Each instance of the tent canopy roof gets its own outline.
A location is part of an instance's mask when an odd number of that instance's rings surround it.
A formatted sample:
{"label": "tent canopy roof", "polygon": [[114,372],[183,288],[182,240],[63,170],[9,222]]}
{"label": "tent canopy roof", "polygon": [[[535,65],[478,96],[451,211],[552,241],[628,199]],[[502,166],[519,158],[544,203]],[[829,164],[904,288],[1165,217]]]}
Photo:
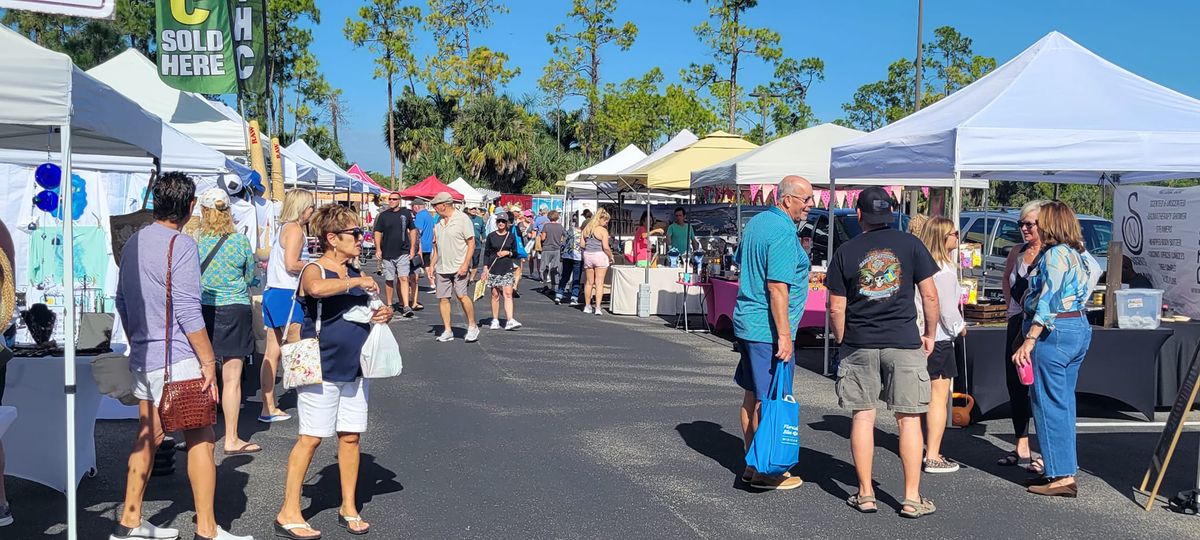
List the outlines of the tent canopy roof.
{"label": "tent canopy roof", "polygon": [[413,198],[432,199],[437,193],[445,191],[449,193],[453,199],[461,201],[464,200],[464,196],[459,192],[443,183],[435,175],[431,175],[420,182],[400,192],[400,195],[405,198]]}
{"label": "tent canopy roof", "polygon": [[[830,123],[825,123],[798,131],[745,153],[704,169],[691,172],[692,188],[715,186],[762,184],[776,184],[789,175],[798,175],[807,179],[815,186],[825,186],[830,184],[830,150],[834,145],[863,136],[864,132]],[[880,179],[868,180],[838,179],[838,185],[914,185],[934,187],[944,187],[951,183],[944,179]],[[987,188],[987,181],[965,181],[968,187]]]}
{"label": "tent canopy roof", "polygon": [[1103,174],[1116,181],[1137,182],[1200,176],[1200,101],[1162,86],[1116,66],[1059,33],[1051,32],[1019,55],[977,81],[925,109],[864,136],[833,148],[830,175],[836,178],[951,178],[959,170],[963,177],[1069,183],[1099,183]]}
{"label": "tent canopy roof", "polygon": [[759,146],[738,136],[721,131],[715,131],[693,143],[657,161],[643,165],[626,174],[622,174],[626,182],[640,184],[652,189],[677,190],[687,190],[691,185],[691,172],[745,153]]}
{"label": "tent canopy roof", "polygon": [[162,121],[117,92],[76,67],[68,56],[39,46],[7,27],[0,27],[0,69],[5,81],[0,87],[0,142],[5,148],[20,150],[59,151],[60,136],[51,134],[52,127],[70,124],[72,129],[72,153],[135,156],[160,156],[162,152]]}
{"label": "tent canopy roof", "polygon": [[569,188],[577,179],[585,181],[592,175],[617,173],[630,167],[648,156],[635,145],[630,144],[620,151],[604,160],[579,171],[566,175],[565,180]]}
{"label": "tent canopy roof", "polygon": [[225,153],[239,156],[245,154],[246,144],[242,119],[232,120],[213,106],[209,100],[200,95],[175,89],[164,83],[159,76],[155,64],[132,47],[105,62],[90,69],[87,73],[112,87],[135,101],[144,108],[204,145]]}
{"label": "tent canopy roof", "polygon": [[698,141],[700,139],[687,129],[683,129],[658,149],[629,166],[623,169],[613,172],[604,172],[590,175],[593,182],[610,182],[627,181],[635,171],[649,164],[657,162]]}
{"label": "tent canopy roof", "polygon": [[453,181],[448,186],[463,195],[465,203],[469,205],[481,205],[484,199],[484,195],[461,177]]}
{"label": "tent canopy roof", "polygon": [[385,188],[377,182],[372,179],[356,162],[347,171],[348,174],[360,181],[375,187],[380,191],[377,193],[390,193],[391,191]]}
{"label": "tent canopy roof", "polygon": [[336,167],[331,167],[302,139],[297,139],[287,147],[296,160],[312,167],[317,170],[316,187],[321,190],[346,190],[353,182],[357,182],[345,172]]}

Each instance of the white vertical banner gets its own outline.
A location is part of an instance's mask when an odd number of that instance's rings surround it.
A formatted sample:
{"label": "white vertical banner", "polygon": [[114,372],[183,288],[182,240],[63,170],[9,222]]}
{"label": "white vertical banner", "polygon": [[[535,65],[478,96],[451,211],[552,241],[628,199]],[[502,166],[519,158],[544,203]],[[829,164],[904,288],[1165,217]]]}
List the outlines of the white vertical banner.
{"label": "white vertical banner", "polygon": [[1164,291],[1164,302],[1176,311],[1196,319],[1200,319],[1200,187],[1186,188],[1144,187],[1117,187],[1114,197],[1114,239],[1123,241],[1125,254],[1132,260],[1134,268],[1138,273],[1148,276],[1155,287]]}
{"label": "white vertical banner", "polygon": [[81,17],[108,19],[113,19],[117,0],[0,0],[0,8],[6,8]]}

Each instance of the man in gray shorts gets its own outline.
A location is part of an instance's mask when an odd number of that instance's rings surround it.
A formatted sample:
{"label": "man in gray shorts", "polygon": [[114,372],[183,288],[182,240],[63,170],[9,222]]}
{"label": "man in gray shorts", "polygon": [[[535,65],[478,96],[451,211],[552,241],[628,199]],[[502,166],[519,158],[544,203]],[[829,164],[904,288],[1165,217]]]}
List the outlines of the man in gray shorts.
{"label": "man in gray shorts", "polygon": [[[860,489],[847,502],[861,512],[870,513],[878,510],[872,479],[876,406],[881,401],[894,413],[900,428],[900,454],[906,486],[900,515],[914,519],[935,512],[933,502],[921,497],[919,488],[922,462],[921,416],[927,411],[931,390],[926,358],[932,352],[939,318],[937,293],[932,278],[939,268],[923,244],[913,235],[888,227],[895,221],[891,196],[879,186],[863,190],[856,205],[863,233],[840,246],[834,254],[825,279],[830,297],[830,314],[841,360],[837,370],[836,391],[841,407],[853,411],[851,447]],[[924,336],[918,331],[914,289],[919,289],[925,323]]]}
{"label": "man in gray shorts", "polygon": [[472,300],[467,290],[470,262],[476,249],[474,227],[466,214],[456,209],[448,192],[440,192],[430,201],[430,205],[440,217],[433,229],[433,248],[430,265],[436,279],[436,295],[439,300],[439,308],[443,323],[443,331],[436,341],[443,342],[453,341],[454,335],[451,325],[451,297],[457,298],[462,306],[467,321],[466,342],[478,341],[479,332]]}
{"label": "man in gray shorts", "polygon": [[[404,318],[412,318],[414,314],[410,306],[409,276],[412,270],[411,261],[414,257],[419,240],[412,213],[407,209],[401,207],[401,196],[394,192],[388,195],[388,207],[377,218],[373,229],[376,248],[376,255],[380,271],[385,282],[385,301],[392,306],[396,314]],[[398,289],[398,302],[393,303],[393,287]]]}

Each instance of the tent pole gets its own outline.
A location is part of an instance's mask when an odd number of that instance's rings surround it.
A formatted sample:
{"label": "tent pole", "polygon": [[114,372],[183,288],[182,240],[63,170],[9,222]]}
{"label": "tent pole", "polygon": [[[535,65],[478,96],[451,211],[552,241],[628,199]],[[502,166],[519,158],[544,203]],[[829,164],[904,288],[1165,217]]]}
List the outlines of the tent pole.
{"label": "tent pole", "polygon": [[77,538],[77,515],[76,453],[75,404],[76,392],[75,353],[76,344],[74,278],[74,247],[72,207],[73,203],[71,184],[72,171],[71,154],[71,125],[67,124],[61,127],[60,136],[60,148],[62,156],[62,166],[63,184],[60,211],[63,218],[63,287],[66,298],[64,325],[64,390],[66,402],[66,431],[67,459],[66,468],[67,518],[68,540]]}
{"label": "tent pole", "polygon": [[[834,215],[835,211],[836,195],[836,179],[830,178],[830,195],[827,207],[828,211],[829,231],[827,239],[826,258],[823,264],[828,272],[828,262],[832,256],[834,224],[836,220]],[[828,287],[826,287],[826,291],[827,297],[825,309],[824,323],[825,327],[823,339],[823,375],[827,376],[830,375],[830,329],[831,323],[829,310],[830,306]],[[825,278],[828,280],[828,273]]]}

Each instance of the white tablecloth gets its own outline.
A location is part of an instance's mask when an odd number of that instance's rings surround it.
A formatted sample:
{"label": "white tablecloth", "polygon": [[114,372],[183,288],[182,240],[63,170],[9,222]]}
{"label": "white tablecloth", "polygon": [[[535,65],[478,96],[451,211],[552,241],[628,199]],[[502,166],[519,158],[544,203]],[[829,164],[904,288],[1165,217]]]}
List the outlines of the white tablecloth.
{"label": "white tablecloth", "polygon": [[[66,491],[66,405],[64,391],[64,359],[60,357],[26,358],[12,358],[7,367],[6,386],[3,405],[17,407],[18,418],[3,436],[6,458],[6,474],[36,482],[62,492]],[[100,397],[91,372],[90,357],[76,357],[76,484],[90,470],[96,467],[94,428]]]}
{"label": "white tablecloth", "polygon": [[[682,308],[681,301],[683,286],[676,283],[683,269],[660,267],[650,269],[650,314],[655,315],[675,315]],[[610,308],[612,313],[622,315],[637,315],[637,294],[639,286],[645,281],[645,268],[630,266],[613,266],[609,270],[612,276],[612,287],[610,297]],[[688,287],[687,309],[689,313],[701,314],[700,287]]]}

